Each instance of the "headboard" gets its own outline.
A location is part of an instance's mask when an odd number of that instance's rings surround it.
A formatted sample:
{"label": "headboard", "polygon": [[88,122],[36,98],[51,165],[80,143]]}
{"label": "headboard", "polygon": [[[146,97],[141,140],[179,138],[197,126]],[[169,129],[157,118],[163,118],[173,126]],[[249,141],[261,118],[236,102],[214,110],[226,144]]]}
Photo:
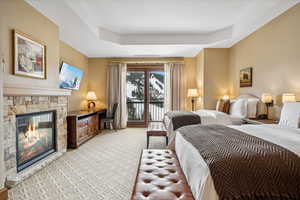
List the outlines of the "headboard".
{"label": "headboard", "polygon": [[239,95],[236,99],[258,99],[259,101],[257,105],[257,116],[262,114],[266,114],[266,109],[267,109],[265,104],[261,101],[261,99],[255,95],[251,94],[243,94]]}
{"label": "headboard", "polygon": [[260,99],[260,98],[252,94],[242,94],[235,99]]}

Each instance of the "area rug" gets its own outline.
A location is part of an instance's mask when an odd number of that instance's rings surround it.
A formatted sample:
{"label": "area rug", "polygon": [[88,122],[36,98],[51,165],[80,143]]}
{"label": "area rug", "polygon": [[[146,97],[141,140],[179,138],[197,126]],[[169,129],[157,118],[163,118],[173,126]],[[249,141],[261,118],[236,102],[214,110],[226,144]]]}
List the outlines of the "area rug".
{"label": "area rug", "polygon": [[[109,131],[97,136],[81,146],[78,149],[69,151],[63,156],[42,170],[10,190],[9,191],[9,200],[123,200],[130,199],[131,194],[136,174],[137,167],[141,150],[146,147],[146,129],[140,128],[129,128],[115,132]],[[165,141],[163,137],[151,137],[150,148],[165,148]]]}

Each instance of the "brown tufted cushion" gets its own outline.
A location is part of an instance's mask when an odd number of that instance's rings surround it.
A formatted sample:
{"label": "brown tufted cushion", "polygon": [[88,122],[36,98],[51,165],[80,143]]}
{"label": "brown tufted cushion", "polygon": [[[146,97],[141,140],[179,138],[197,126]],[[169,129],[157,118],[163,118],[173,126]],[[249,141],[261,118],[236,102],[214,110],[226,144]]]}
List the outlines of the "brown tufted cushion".
{"label": "brown tufted cushion", "polygon": [[131,199],[134,200],[194,200],[193,196],[187,183],[176,156],[172,150],[154,150],[143,150],[141,157],[140,164],[138,171],[136,180]]}

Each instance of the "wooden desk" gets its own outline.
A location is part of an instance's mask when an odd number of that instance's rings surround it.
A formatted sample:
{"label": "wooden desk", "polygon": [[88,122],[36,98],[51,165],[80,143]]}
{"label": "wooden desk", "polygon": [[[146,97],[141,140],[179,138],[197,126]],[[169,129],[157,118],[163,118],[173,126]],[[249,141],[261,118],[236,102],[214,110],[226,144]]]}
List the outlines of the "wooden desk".
{"label": "wooden desk", "polygon": [[69,112],[67,118],[67,147],[70,148],[76,148],[96,135],[97,135],[100,129],[100,121],[101,115],[106,114],[106,109],[100,109],[102,110],[88,111],[79,111]]}

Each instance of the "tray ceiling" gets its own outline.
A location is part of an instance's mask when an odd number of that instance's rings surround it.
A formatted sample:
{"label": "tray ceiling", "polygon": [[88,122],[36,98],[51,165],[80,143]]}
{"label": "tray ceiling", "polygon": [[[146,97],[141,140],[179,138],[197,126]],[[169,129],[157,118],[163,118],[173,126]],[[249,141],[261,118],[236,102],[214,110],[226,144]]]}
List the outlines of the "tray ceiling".
{"label": "tray ceiling", "polygon": [[218,48],[223,48],[230,47],[291,7],[300,2],[299,0],[214,0],[124,0],[25,0],[50,19],[60,27],[60,39],[90,57],[185,57],[194,56],[203,48],[211,47]]}

